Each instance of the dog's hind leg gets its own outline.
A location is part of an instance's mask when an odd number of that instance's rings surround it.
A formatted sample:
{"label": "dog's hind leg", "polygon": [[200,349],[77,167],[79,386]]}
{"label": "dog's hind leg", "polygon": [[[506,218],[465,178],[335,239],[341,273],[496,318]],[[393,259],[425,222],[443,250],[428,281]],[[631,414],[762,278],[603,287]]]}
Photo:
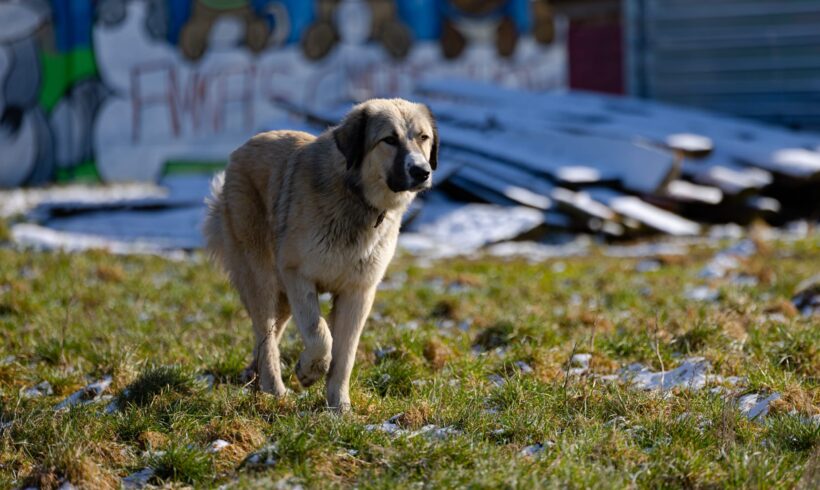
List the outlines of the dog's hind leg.
{"label": "dog's hind leg", "polygon": [[298,379],[303,386],[308,387],[324,376],[328,371],[331,359],[332,338],[328,325],[321,315],[316,287],[293,270],[282,270],[282,277],[294,318],[303,340],[305,347],[298,360],[295,371]]}
{"label": "dog's hind leg", "polygon": [[250,267],[244,257],[233,261],[230,268],[233,281],[252,320],[255,340],[251,370],[258,374],[260,390],[278,396],[286,395],[286,389],[282,381],[280,357],[278,344],[290,316],[290,309],[286,298],[280,289],[273,268],[259,267],[265,261],[253,260],[254,267]]}

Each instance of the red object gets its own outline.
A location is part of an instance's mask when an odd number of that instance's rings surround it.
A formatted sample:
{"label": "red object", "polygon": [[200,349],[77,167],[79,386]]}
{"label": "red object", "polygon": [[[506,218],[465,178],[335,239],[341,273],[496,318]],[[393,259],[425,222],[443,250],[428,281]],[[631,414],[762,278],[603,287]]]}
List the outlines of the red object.
{"label": "red object", "polygon": [[569,88],[617,94],[623,94],[625,89],[624,76],[624,64],[622,28],[619,18],[605,20],[587,21],[572,20],[570,24],[568,45],[569,57]]}

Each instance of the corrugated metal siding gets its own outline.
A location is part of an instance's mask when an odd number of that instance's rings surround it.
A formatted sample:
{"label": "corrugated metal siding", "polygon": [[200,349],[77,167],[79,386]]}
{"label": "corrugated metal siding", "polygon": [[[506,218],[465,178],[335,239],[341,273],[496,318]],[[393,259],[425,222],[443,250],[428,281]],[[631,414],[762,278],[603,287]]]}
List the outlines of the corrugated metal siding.
{"label": "corrugated metal siding", "polygon": [[820,129],[820,0],[624,0],[627,30],[629,91],[633,94],[670,102],[701,107],[796,126]]}

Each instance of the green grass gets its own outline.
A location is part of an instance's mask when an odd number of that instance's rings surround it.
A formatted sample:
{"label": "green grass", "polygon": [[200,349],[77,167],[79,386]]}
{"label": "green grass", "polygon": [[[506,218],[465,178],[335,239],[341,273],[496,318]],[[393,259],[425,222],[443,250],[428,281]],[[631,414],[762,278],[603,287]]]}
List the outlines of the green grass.
{"label": "green grass", "polygon": [[[381,291],[362,339],[352,381],[353,413],[341,417],[323,409],[323,385],[302,391],[292,372],[302,346],[295,328],[289,327],[282,344],[285,383],[295,392],[281,400],[257,393],[242,384],[241,374],[250,357],[252,334],[248,318],[226,279],[199,254],[184,263],[149,257],[120,257],[98,252],[74,254],[20,252],[0,247],[0,422],[10,423],[0,434],[0,489],[32,484],[54,489],[64,479],[85,488],[117,488],[122,477],[147,467],[154,468],[153,484],[203,487],[264,488],[287,483],[313,488],[336,487],[388,488],[423,486],[438,488],[628,487],[659,488],[780,488],[811,484],[820,472],[820,428],[805,419],[820,412],[820,326],[818,320],[794,315],[786,302],[797,283],[817,272],[820,250],[817,239],[778,244],[741,266],[761,278],[760,286],[740,287],[717,281],[722,296],[717,303],[696,303],[683,298],[685,287],[704,283],[697,273],[714,251],[695,247],[684,260],[670,260],[657,272],[637,273],[635,260],[594,256],[543,263],[454,260],[425,269],[404,258],[396,261],[387,275],[407,278],[400,288]],[[675,367],[685,357],[702,356],[712,363],[712,374],[747,378],[728,398],[705,391],[675,390],[667,397],[589,376],[566,378],[572,353],[592,353],[591,372],[608,375],[638,361],[654,369]],[[114,378],[109,391],[121,409],[107,415],[104,401],[54,413],[53,406],[79,388],[108,374]],[[748,421],[733,402],[743,393],[781,393],[764,421]],[[364,429],[399,414],[395,422],[409,434],[429,424],[459,431],[448,437],[393,435]],[[54,395],[27,399],[20,392],[45,380],[52,384]],[[274,466],[242,462],[262,448]],[[521,456],[521,449],[541,442],[546,450],[534,456]],[[216,454],[206,450],[216,438],[232,444]],[[211,374],[217,382],[211,389],[196,377]],[[533,369],[525,374],[519,360]]]}

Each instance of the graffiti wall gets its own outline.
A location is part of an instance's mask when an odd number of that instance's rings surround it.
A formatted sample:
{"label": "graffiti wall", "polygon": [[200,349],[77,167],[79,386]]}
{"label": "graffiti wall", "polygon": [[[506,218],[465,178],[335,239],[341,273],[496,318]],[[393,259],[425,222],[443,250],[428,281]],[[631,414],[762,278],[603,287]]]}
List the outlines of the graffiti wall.
{"label": "graffiti wall", "polygon": [[0,188],[88,177],[105,181],[155,180],[164,173],[169,162],[222,162],[230,151],[255,132],[288,119],[283,102],[310,107],[330,106],[346,100],[406,93],[422,78],[447,76],[491,80],[534,89],[548,89],[565,85],[565,52],[547,0],[0,0]]}

